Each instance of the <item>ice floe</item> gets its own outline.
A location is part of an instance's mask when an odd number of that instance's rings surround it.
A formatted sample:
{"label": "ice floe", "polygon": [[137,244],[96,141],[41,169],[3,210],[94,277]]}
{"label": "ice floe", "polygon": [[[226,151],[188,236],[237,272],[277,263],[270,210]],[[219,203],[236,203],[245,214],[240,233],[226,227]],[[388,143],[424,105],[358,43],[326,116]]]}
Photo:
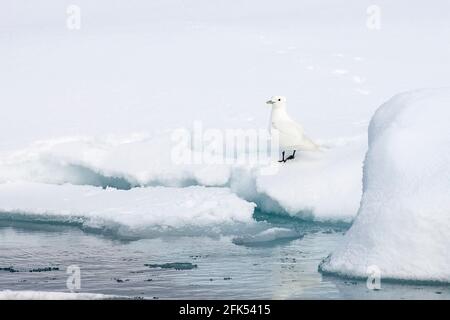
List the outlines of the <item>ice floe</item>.
{"label": "ice floe", "polygon": [[162,233],[166,234],[201,235],[229,233],[236,234],[240,228],[248,228],[257,223],[252,218],[255,205],[239,198],[227,188],[210,188],[199,186],[182,188],[158,187],[134,188],[130,190],[119,190],[111,188],[104,189],[91,186],[59,185],[25,182],[10,183],[0,184],[0,219],[8,220],[73,224],[86,229],[116,233],[122,236],[137,237],[151,237]]}

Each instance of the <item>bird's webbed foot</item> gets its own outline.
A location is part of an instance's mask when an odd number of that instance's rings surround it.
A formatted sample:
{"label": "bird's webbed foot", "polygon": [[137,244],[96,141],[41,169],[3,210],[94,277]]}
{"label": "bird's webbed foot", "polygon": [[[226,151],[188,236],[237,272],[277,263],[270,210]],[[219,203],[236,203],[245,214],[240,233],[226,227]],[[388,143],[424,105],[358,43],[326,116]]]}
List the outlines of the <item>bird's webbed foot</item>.
{"label": "bird's webbed foot", "polygon": [[290,155],[292,156],[287,157],[285,160],[285,162],[289,160],[291,160],[295,159],[294,156]]}
{"label": "bird's webbed foot", "polygon": [[293,154],[286,158],[284,161],[285,162],[289,160],[291,160],[295,159],[295,156],[296,150],[294,150]]}
{"label": "bird's webbed foot", "polygon": [[282,155],[282,159],[278,161],[279,163],[284,162],[282,163],[286,162],[285,156],[285,152],[283,150]]}

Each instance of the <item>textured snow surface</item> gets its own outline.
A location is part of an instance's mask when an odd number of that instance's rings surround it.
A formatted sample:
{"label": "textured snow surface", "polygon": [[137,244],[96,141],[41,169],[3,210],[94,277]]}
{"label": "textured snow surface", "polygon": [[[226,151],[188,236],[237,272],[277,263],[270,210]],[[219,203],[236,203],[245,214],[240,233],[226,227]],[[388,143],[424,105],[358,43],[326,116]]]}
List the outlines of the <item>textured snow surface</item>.
{"label": "textured snow surface", "polygon": [[346,276],[363,277],[367,276],[367,267],[374,265],[380,269],[382,278],[410,280],[450,282],[450,125],[450,89],[421,90],[397,95],[378,109],[371,122],[369,130],[369,150],[366,157],[364,169],[364,192],[358,216],[339,247],[321,266],[322,271],[337,273]]}

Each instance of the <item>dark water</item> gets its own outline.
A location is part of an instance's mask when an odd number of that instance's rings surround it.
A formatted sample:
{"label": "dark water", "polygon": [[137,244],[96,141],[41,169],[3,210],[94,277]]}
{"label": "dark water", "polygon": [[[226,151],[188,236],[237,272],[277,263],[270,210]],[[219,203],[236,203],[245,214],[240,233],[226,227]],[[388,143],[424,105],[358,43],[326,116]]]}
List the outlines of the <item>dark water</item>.
{"label": "dark water", "polygon": [[0,269],[0,290],[29,290],[69,292],[66,286],[67,275],[66,270],[69,265],[78,265],[81,270],[81,288],[79,292],[99,293],[122,296],[167,299],[185,298],[194,299],[390,299],[450,299],[450,291],[448,286],[409,285],[382,283],[382,289],[377,291],[367,289],[365,281],[346,280],[322,275],[317,271],[318,264],[338,244],[347,226],[333,226],[310,223],[294,219],[280,217],[272,218],[259,213],[254,217],[258,220],[268,220],[275,226],[289,226],[305,235],[299,238],[262,243],[255,246],[246,246],[233,244],[231,237],[173,237],[125,241],[114,237],[87,233],[75,227],[39,223],[4,221],[0,222]]}

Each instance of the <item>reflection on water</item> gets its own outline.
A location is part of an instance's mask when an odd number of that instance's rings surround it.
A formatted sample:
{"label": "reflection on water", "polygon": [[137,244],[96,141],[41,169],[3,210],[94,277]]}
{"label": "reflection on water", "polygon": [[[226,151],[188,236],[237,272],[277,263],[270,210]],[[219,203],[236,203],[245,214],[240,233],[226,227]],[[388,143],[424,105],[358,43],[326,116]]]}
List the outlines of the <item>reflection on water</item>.
{"label": "reflection on water", "polygon": [[[10,272],[6,269],[0,271],[0,289],[58,291],[67,292],[66,283],[67,278],[66,267],[77,264],[81,269],[81,292],[99,293],[137,297],[169,299],[180,298],[207,299],[229,298],[254,299],[403,299],[450,299],[449,286],[419,286],[382,283],[382,290],[372,291],[366,288],[365,282],[341,279],[321,275],[317,270],[318,263],[337,245],[343,234],[343,229],[330,228],[326,225],[309,224],[299,221],[286,220],[273,221],[274,226],[289,226],[304,233],[303,237],[290,241],[274,242],[261,246],[241,246],[233,244],[231,237],[216,238],[200,237],[173,237],[127,241],[94,234],[89,234],[70,226],[22,223],[3,223],[0,227],[0,268],[12,267],[20,272]],[[43,272],[28,272],[32,269]]]}

